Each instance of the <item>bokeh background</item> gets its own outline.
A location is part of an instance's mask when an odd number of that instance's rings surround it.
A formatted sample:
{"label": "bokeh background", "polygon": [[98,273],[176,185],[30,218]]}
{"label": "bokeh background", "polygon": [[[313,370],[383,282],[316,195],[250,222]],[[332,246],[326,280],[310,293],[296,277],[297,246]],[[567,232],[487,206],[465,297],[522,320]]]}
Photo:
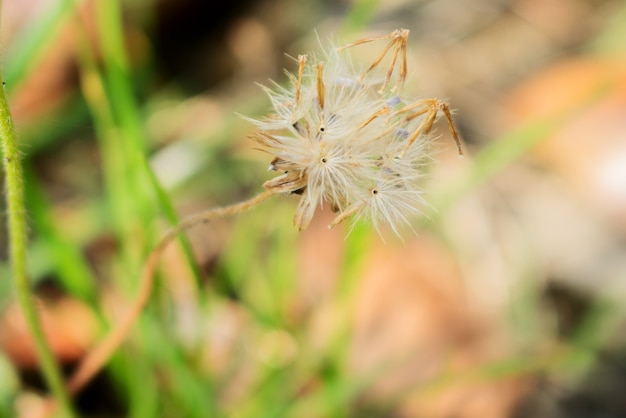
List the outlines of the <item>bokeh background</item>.
{"label": "bokeh background", "polygon": [[[24,157],[30,228],[29,266],[49,342],[67,374],[131,304],[143,262],[151,247],[177,219],[200,210],[241,200],[257,193],[267,178],[267,156],[253,149],[251,125],[235,114],[261,117],[270,104],[256,83],[286,82],[283,69],[296,70],[292,56],[319,51],[319,43],[344,44],[363,37],[386,34],[399,27],[410,29],[408,89],[418,97],[437,97],[449,101],[464,140],[465,156],[459,158],[444,123],[438,125],[437,154],[425,186],[431,207],[400,240],[390,233],[381,238],[366,226],[325,228],[333,214],[320,210],[309,229],[299,234],[291,224],[297,198],[281,195],[241,216],[196,227],[165,255],[153,297],[130,338],[105,369],[75,400],[82,417],[423,417],[427,418],[572,417],[626,417],[626,339],[626,4],[617,0],[335,0],[233,0],[226,2],[194,0],[23,0],[3,2],[1,31],[2,66]],[[36,417],[48,392],[37,369],[32,343],[14,299],[6,256],[6,230],[0,236],[0,416]],[[368,63],[383,44],[355,49],[355,59]]]}

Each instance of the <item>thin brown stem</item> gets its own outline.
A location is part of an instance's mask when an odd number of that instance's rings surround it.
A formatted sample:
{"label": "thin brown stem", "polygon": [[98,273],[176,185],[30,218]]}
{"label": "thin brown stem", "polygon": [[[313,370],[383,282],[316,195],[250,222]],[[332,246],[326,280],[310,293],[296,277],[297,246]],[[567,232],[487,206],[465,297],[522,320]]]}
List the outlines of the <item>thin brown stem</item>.
{"label": "thin brown stem", "polygon": [[224,207],[216,208],[197,214],[183,220],[163,237],[151,252],[144,266],[137,296],[126,315],[119,323],[82,361],[68,383],[68,389],[71,394],[75,394],[83,388],[104,365],[126,338],[148,301],[154,285],[155,271],[162,254],[169,244],[181,233],[200,223],[206,223],[214,219],[237,214],[253,207],[275,194],[267,190],[246,201]]}
{"label": "thin brown stem", "polygon": [[[155,272],[163,252],[175,239],[181,233],[201,223],[207,223],[217,218],[221,218],[241,213],[261,203],[276,193],[266,190],[265,191],[248,200],[228,206],[211,209],[191,216],[183,220],[160,240],[150,253],[144,265],[137,295],[131,306],[117,326],[111,330],[107,336],[84,357],[67,384],[67,390],[72,395],[76,394],[98,373],[127,337],[138,318],[149,300],[155,282]],[[55,413],[58,405],[55,400],[51,400],[42,414],[42,418],[50,416]]]}

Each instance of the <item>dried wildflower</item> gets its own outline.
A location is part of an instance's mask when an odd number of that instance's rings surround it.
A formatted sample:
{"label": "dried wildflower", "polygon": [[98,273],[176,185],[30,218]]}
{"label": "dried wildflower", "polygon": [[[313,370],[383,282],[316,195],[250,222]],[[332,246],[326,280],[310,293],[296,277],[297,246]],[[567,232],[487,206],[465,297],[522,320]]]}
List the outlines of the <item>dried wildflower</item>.
{"label": "dried wildflower", "polygon": [[[370,220],[378,231],[382,224],[388,224],[397,234],[400,223],[410,226],[409,217],[418,213],[425,203],[419,183],[424,171],[424,165],[431,159],[427,150],[427,136],[441,110],[444,114],[461,153],[460,142],[447,104],[436,99],[406,100],[401,91],[407,74],[406,53],[408,30],[397,30],[384,37],[362,39],[346,46],[326,53],[323,61],[316,62],[305,55],[298,56],[298,70],[296,74],[287,73],[292,85],[288,87],[265,88],[273,107],[272,115],[262,120],[251,120],[260,130],[254,137],[263,150],[274,156],[269,169],[281,173],[264,184],[265,190],[302,195],[293,221],[299,230],[307,228],[318,205],[329,204],[338,215],[329,227],[334,226],[349,217]],[[372,64],[365,70],[355,70],[344,49],[386,38],[389,42]],[[388,54],[390,58],[386,73],[380,75],[380,64]],[[392,82],[395,68],[399,66],[396,79]]]}
{"label": "dried wildflower", "polygon": [[[363,39],[328,53],[324,62],[310,62],[305,55],[298,56],[298,74],[288,74],[292,83],[288,89],[275,84],[274,89],[265,88],[273,104],[274,115],[259,121],[249,119],[260,128],[255,138],[263,149],[274,156],[269,168],[281,174],[264,184],[265,191],[250,199],[224,207],[215,208],[190,216],[179,223],[160,240],[150,253],[143,270],[138,295],[124,318],[81,362],[68,383],[68,391],[73,394],[83,388],[103,366],[124,340],[146,305],[154,285],[155,271],[164,251],[180,233],[196,225],[249,210],[279,192],[301,195],[294,221],[300,231],[308,225],[318,205],[328,203],[338,214],[330,226],[334,226],[349,217],[369,219],[378,231],[386,223],[398,234],[398,225],[405,224],[410,227],[409,217],[425,204],[419,183],[429,158],[427,150],[427,137],[440,111],[444,114],[461,154],[460,141],[447,104],[436,99],[407,100],[401,92],[407,73],[406,52],[409,30],[397,30],[386,36]],[[389,40],[388,44],[365,71],[356,71],[342,50],[378,40]],[[378,73],[380,64],[388,54],[390,62],[383,77]],[[399,66],[395,83],[391,83],[395,67]],[[48,411],[55,411],[53,402]]]}

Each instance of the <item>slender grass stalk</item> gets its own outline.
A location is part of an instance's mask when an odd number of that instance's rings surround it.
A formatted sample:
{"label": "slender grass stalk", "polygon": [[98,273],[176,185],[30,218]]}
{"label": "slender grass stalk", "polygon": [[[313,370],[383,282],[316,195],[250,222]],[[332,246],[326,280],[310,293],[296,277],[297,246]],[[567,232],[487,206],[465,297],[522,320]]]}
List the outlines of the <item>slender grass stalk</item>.
{"label": "slender grass stalk", "polygon": [[[24,177],[20,153],[1,73],[0,75],[0,141],[2,145],[3,157],[3,164],[6,182],[6,190],[8,229],[10,252],[10,259],[17,298],[25,318],[29,330],[32,336],[42,371],[52,393],[61,406],[64,416],[69,417],[74,415],[67,391],[65,389],[60,369],[47,343],[37,310],[30,283],[27,274],[27,228],[24,192]],[[0,0],[0,9],[2,4]]]}
{"label": "slender grass stalk", "polygon": [[[145,151],[148,142],[142,126],[139,107],[134,94],[128,53],[125,46],[121,6],[119,0],[101,0],[96,3],[96,19],[100,41],[104,58],[104,69],[99,69],[93,52],[86,43],[81,49],[82,69],[95,78],[100,85],[101,94],[88,100],[95,122],[103,128],[116,126],[115,135],[119,137],[108,140],[112,147],[109,159],[116,159],[125,174],[121,180],[124,187],[113,186],[111,196],[115,196],[118,200],[130,199],[133,203],[133,210],[123,210],[123,214],[135,213],[139,216],[118,217],[121,223],[138,218],[146,220],[154,218],[155,202],[173,228],[179,221],[173,204],[158,180],[149,164]],[[184,256],[194,275],[196,291],[200,289],[200,275],[194,263],[190,243],[182,236],[180,242]],[[84,23],[78,19],[78,29],[87,34]],[[107,134],[108,129],[101,129],[99,136]],[[81,0],[75,0],[77,11]],[[150,193],[154,196],[154,203]]]}
{"label": "slender grass stalk", "polygon": [[39,62],[49,43],[55,39],[62,24],[72,10],[72,0],[59,0],[41,5],[32,12],[36,15],[30,24],[21,31],[7,54],[10,59],[3,66],[7,90],[10,92],[22,83],[32,72],[37,70]]}
{"label": "slender grass stalk", "polygon": [[81,248],[77,246],[66,237],[54,220],[51,204],[45,195],[42,185],[38,183],[32,164],[25,163],[23,167],[25,181],[28,186],[25,191],[25,197],[29,205],[29,218],[33,229],[37,230],[37,235],[45,246],[44,251],[49,254],[52,261],[52,266],[57,273],[60,284],[67,290],[69,294],[87,302],[92,306],[96,306],[97,294],[96,277],[81,252]]}

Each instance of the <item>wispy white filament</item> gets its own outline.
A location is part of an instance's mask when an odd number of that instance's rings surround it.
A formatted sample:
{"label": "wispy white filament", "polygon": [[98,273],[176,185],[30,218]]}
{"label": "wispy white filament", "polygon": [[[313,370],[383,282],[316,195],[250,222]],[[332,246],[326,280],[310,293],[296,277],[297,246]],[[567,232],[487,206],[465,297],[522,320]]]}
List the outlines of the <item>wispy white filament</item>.
{"label": "wispy white filament", "polygon": [[[294,222],[300,230],[306,228],[319,205],[329,204],[338,214],[331,227],[348,218],[369,220],[378,231],[384,225],[388,225],[399,235],[400,226],[410,226],[410,220],[425,204],[420,182],[430,158],[426,136],[439,109],[449,113],[447,105],[435,99],[413,101],[405,99],[402,87],[406,71],[400,71],[395,82],[389,83],[396,61],[406,63],[405,57],[398,55],[405,52],[408,31],[400,30],[380,39],[390,39],[389,43],[377,60],[366,70],[355,70],[346,51],[332,50],[324,54],[324,60],[300,56],[298,73],[288,75],[291,83],[290,87],[273,86],[264,88],[272,104],[272,114],[261,120],[248,119],[260,130],[254,137],[264,150],[274,157],[269,169],[279,172],[278,176],[263,184],[267,190],[301,195]],[[391,62],[386,70],[378,65],[388,51],[391,55]],[[351,44],[357,45],[375,40],[371,38]],[[448,119],[452,130],[452,120]]]}

